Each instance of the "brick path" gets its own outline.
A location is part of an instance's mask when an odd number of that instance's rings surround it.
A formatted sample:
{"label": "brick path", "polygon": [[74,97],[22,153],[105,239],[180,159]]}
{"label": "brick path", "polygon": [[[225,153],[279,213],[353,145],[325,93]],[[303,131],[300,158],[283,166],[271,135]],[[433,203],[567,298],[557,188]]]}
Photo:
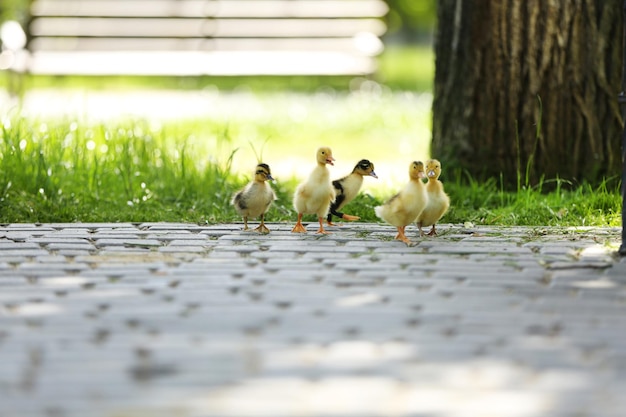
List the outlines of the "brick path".
{"label": "brick path", "polygon": [[624,416],[626,398],[626,260],[612,256],[618,245],[619,229],[567,229],[440,226],[440,237],[418,239],[413,228],[408,235],[418,243],[413,248],[391,240],[395,233],[390,226],[358,223],[335,228],[332,236],[292,235],[291,224],[270,224],[270,236],[240,232],[240,225],[165,224],[80,224],[6,225],[0,227],[0,417],[231,417],[368,416],[457,417],[515,417]]}

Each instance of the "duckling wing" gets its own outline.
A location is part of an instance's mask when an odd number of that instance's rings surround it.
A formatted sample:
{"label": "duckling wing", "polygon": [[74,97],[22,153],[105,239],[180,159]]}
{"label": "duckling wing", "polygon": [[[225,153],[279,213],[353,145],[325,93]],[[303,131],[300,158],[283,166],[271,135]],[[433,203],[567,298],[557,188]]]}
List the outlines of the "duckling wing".
{"label": "duckling wing", "polygon": [[[344,197],[343,204],[346,204],[354,199],[358,194],[362,185],[363,181],[363,177],[356,174],[352,174],[334,182],[333,183],[334,188],[338,190],[338,196],[341,189],[341,193]],[[337,182],[339,184],[334,184]]]}
{"label": "duckling wing", "polygon": [[299,213],[304,213],[306,205],[306,201],[310,198],[310,192],[306,184],[307,183],[303,183],[298,185],[295,191],[293,199],[293,203],[294,207]]}
{"label": "duckling wing", "polygon": [[383,220],[388,221],[386,222],[391,223],[390,219],[397,210],[400,205],[398,204],[400,201],[400,194],[398,193],[385,202],[383,205],[375,207],[375,212],[377,216]]}
{"label": "duckling wing", "polygon": [[305,199],[310,197],[310,190],[306,183],[302,183],[297,186],[297,187],[294,194],[294,198],[297,199]]}
{"label": "duckling wing", "polygon": [[332,185],[335,193],[334,197],[334,201],[332,201],[330,206],[331,210],[338,210],[345,204],[346,200],[346,195],[345,195],[342,181],[343,179],[332,181]]}
{"label": "duckling wing", "polygon": [[247,202],[245,196],[245,188],[238,192],[234,195],[231,201],[231,204],[235,207],[237,211],[242,211],[247,209],[248,207]]}
{"label": "duckling wing", "polygon": [[416,212],[415,202],[409,197],[411,196],[402,192],[393,196],[384,204],[375,208],[376,215],[383,220],[392,225],[397,226],[405,226],[411,223],[421,211],[423,207],[419,208],[419,212]]}

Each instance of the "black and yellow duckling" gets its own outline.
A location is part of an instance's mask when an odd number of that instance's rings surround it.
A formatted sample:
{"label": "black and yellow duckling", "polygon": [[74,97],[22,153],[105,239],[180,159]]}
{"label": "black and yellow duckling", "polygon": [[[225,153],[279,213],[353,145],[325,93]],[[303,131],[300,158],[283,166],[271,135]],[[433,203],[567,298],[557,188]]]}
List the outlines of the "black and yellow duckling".
{"label": "black and yellow duckling", "polygon": [[264,217],[270,206],[276,198],[274,191],[266,181],[273,180],[269,166],[264,163],[259,163],[256,167],[254,179],[241,190],[234,195],[231,202],[239,214],[243,216],[244,224],[244,230],[248,231],[248,218],[251,217],[255,218],[260,217],[260,225],[253,230],[262,233],[268,233],[271,231],[264,225]]}
{"label": "black and yellow duckling", "polygon": [[334,160],[331,149],[327,147],[322,147],[317,150],[316,157],[317,165],[313,170],[306,181],[298,185],[295,192],[293,200],[294,207],[298,214],[297,222],[292,231],[294,233],[306,233],[306,228],[303,226],[301,221],[304,214],[317,214],[320,226],[317,233],[324,234],[328,233],[323,226],[323,218],[327,215],[330,203],[334,201],[335,195],[334,189],[331,182],[327,164],[334,165]]}
{"label": "black and yellow duckling", "polygon": [[417,218],[416,223],[419,230],[420,236],[424,236],[423,227],[433,226],[427,235],[431,236],[437,236],[436,224],[447,211],[450,205],[450,201],[449,196],[445,193],[443,184],[439,179],[441,172],[441,163],[435,159],[426,160],[425,167],[426,175],[428,179],[426,186],[428,197],[428,202],[425,208]]}
{"label": "black and yellow duckling", "polygon": [[378,178],[374,171],[374,164],[366,159],[362,159],[357,163],[352,172],[348,175],[332,182],[336,194],[335,201],[330,204],[329,213],[327,216],[327,224],[333,227],[332,218],[333,215],[347,221],[355,221],[361,218],[357,216],[354,216],[339,212],[339,210],[356,197],[362,185],[364,176],[370,176]]}
{"label": "black and yellow duckling", "polygon": [[424,164],[420,161],[415,161],[410,164],[409,171],[410,181],[400,192],[392,197],[385,203],[381,206],[374,207],[377,216],[391,225],[396,226],[398,232],[395,238],[404,242],[408,245],[412,243],[405,234],[405,230],[406,226],[412,223],[419,216],[426,206],[428,201],[428,196],[425,185],[422,181],[424,177]]}

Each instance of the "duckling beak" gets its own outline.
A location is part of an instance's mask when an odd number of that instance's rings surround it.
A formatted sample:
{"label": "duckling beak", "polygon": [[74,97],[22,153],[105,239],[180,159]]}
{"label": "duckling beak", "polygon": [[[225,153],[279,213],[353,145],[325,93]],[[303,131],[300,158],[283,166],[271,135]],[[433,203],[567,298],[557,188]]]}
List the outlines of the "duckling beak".
{"label": "duckling beak", "polygon": [[270,181],[275,181],[275,180],[270,174],[266,174],[266,179]]}
{"label": "duckling beak", "polygon": [[326,163],[334,166],[333,160],[334,162],[335,160],[336,159],[331,156],[330,156],[326,159]]}
{"label": "duckling beak", "polygon": [[418,177],[421,178],[425,178],[426,176],[424,172],[422,171],[421,170],[418,174]]}
{"label": "duckling beak", "polygon": [[378,177],[374,171],[371,171],[369,175],[373,177],[378,179]]}
{"label": "duckling beak", "polygon": [[436,174],[434,170],[429,170],[431,171],[428,171],[427,175],[430,179],[431,178],[436,176]]}

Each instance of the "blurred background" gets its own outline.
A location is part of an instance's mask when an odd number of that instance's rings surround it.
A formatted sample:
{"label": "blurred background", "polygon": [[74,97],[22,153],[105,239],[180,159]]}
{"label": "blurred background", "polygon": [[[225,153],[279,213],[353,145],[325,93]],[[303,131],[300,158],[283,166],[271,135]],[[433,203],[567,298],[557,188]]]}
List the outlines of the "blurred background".
{"label": "blurred background", "polygon": [[[162,12],[155,11],[154,3],[143,0],[133,2],[92,0],[73,1],[53,0],[4,0],[0,6],[0,23],[16,22],[24,28],[28,37],[28,48],[32,53],[69,50],[121,49],[130,46],[129,50],[154,49],[212,49],[241,48],[232,42],[238,38],[256,38],[260,40],[273,37],[323,39],[324,33],[314,33],[315,18],[324,16],[328,31],[326,38],[333,38],[337,46],[343,38],[352,36],[360,48],[376,58],[376,67],[364,70],[370,78],[395,90],[429,90],[432,86],[432,42],[436,19],[435,0],[412,1],[408,0],[348,1],[319,0],[315,1],[236,1],[160,0]],[[267,77],[254,81],[247,79],[203,79],[199,77],[186,77],[185,79],[115,80],[121,84],[126,83],[177,86],[181,88],[199,88],[213,82],[222,88],[230,88],[243,84],[252,84],[270,88],[314,89],[324,85],[340,88],[349,88],[349,79],[327,77],[309,77],[305,80],[292,77],[280,80]],[[300,19],[302,30],[292,35],[274,32],[268,27],[256,29],[252,25],[269,25],[287,21],[286,17]],[[181,43],[156,46],[147,38],[165,38],[171,36],[179,39],[186,37],[204,41],[188,48]],[[58,84],[78,84],[85,79],[66,80],[63,76],[51,80],[30,80],[29,86],[45,86],[46,82]],[[34,73],[59,75],[68,74],[67,69],[42,69],[31,63],[28,70]],[[247,72],[252,76],[264,75],[260,68],[241,68],[231,71],[234,75]],[[364,33],[379,36],[385,48],[377,48],[367,37],[357,38]],[[195,24],[195,20],[205,21],[195,34],[191,29],[185,33],[180,27]],[[265,49],[266,44],[248,42],[245,49]],[[230,22],[240,25],[239,33],[229,32],[225,26]],[[8,32],[3,38],[5,51],[15,46],[6,44],[14,37]],[[155,17],[161,18],[159,26],[150,29],[148,20]],[[216,22],[224,27],[222,31],[207,29],[210,22]],[[83,19],[92,28],[81,28],[77,16]],[[135,26],[134,31],[126,31],[122,25],[127,22]],[[132,20],[128,17],[143,17],[147,23],[144,30],[139,19]],[[372,27],[369,17],[379,20],[384,24]],[[312,70],[311,75],[341,75]],[[110,47],[94,43],[107,37]],[[308,44],[302,44],[303,52],[315,53],[315,47],[306,50]],[[76,69],[72,75],[84,75],[90,72]],[[118,41],[125,37],[126,43],[113,44],[113,37]],[[348,26],[362,23],[360,31]],[[343,29],[333,29],[333,21],[338,26],[343,24]],[[222,75],[215,71],[207,70],[208,75]],[[354,12],[369,5],[369,11]],[[178,30],[169,28],[167,24],[179,26]],[[10,62],[5,59],[3,65],[6,70]],[[278,15],[278,19],[261,19]],[[252,11],[256,3],[260,11]],[[249,26],[248,35],[242,26]],[[387,5],[383,10],[377,3]],[[130,39],[143,42],[128,43]],[[292,5],[302,3],[300,9]],[[242,21],[242,16],[253,18]],[[143,9],[132,4],[147,6]],[[272,6],[277,12],[268,11]],[[117,71],[129,76],[134,74]],[[341,19],[345,15],[350,19]]]}

